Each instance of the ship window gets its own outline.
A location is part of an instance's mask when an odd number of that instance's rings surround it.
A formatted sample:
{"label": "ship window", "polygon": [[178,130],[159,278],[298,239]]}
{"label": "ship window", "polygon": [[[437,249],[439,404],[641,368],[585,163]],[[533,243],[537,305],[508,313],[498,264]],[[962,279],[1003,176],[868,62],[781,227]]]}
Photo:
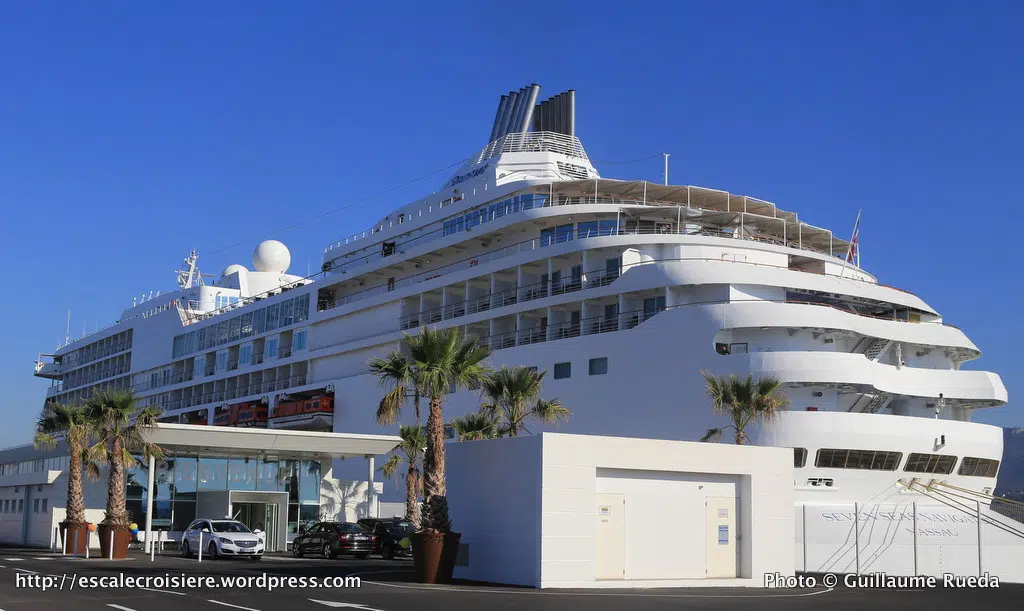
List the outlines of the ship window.
{"label": "ship window", "polygon": [[748,343],[732,343],[729,347],[730,354],[743,354],[748,352]]}
{"label": "ship window", "polygon": [[278,303],[267,308],[266,330],[271,331],[277,329],[279,325],[280,315],[280,309]]}
{"label": "ship window", "polygon": [[295,333],[293,339],[293,350],[296,351],[305,349],[307,345],[307,330],[302,330]]}
{"label": "ship window", "polygon": [[546,229],[542,229],[540,236],[541,241],[540,242],[540,246],[546,246],[552,243],[554,237],[555,229],[553,228],[548,228]]}
{"label": "ship window", "polygon": [[571,362],[565,362],[561,363],[554,363],[554,379],[566,379],[571,377]]}
{"label": "ship window", "polygon": [[240,329],[241,317],[233,317],[229,322],[229,341],[237,341],[240,337]]}
{"label": "ship window", "polygon": [[570,241],[573,239],[573,232],[574,228],[573,224],[568,224],[565,225],[556,226],[554,242],[559,243]]}
{"label": "ship window", "polygon": [[268,338],[265,343],[264,357],[267,359],[271,359],[277,356],[278,347],[279,343],[279,339],[275,337],[276,338]]}
{"label": "ship window", "polygon": [[250,337],[253,333],[253,312],[249,312],[240,316],[240,337],[245,338]]}
{"label": "ship window", "polygon": [[293,324],[293,304],[292,300],[285,300],[280,305],[280,319],[281,317],[280,326],[283,327]]}
{"label": "ship window", "polygon": [[999,461],[991,459],[968,457],[964,457],[958,471],[958,475],[968,476],[989,477],[995,477],[998,471]]}
{"label": "ship window", "polygon": [[836,449],[819,449],[817,453],[815,467],[830,468],[861,469],[894,471],[899,465],[902,458],[902,452],[866,450]]}
{"label": "ship window", "polygon": [[309,294],[306,294],[294,299],[294,321],[297,323],[303,322],[308,319],[309,305]]}
{"label": "ship window", "polygon": [[947,474],[951,473],[956,462],[956,456],[919,453],[911,453],[908,457],[904,470],[909,472],[928,473],[936,473]]}
{"label": "ship window", "polygon": [[217,326],[217,336],[216,345],[220,345],[226,343],[228,340],[228,332],[229,330],[227,321],[221,321]]}
{"label": "ship window", "polygon": [[716,352],[721,355],[726,355],[730,354],[729,344],[723,343],[716,343],[715,348]]}
{"label": "ship window", "polygon": [[590,221],[588,222],[583,222],[577,223],[577,239],[596,237],[599,233],[599,221]]}
{"label": "ship window", "polygon": [[239,350],[239,362],[240,366],[247,366],[251,364],[252,356],[252,344],[246,344],[241,346]]}
{"label": "ship window", "polygon": [[597,358],[593,358],[589,360],[589,375],[605,375],[608,371],[608,361],[607,357],[601,357]]}
{"label": "ship window", "polygon": [[267,312],[266,308],[260,308],[254,312],[254,326],[255,334],[260,334],[266,331],[266,316]]}
{"label": "ship window", "polygon": [[800,468],[804,467],[806,463],[807,453],[806,448],[794,448],[794,468]]}

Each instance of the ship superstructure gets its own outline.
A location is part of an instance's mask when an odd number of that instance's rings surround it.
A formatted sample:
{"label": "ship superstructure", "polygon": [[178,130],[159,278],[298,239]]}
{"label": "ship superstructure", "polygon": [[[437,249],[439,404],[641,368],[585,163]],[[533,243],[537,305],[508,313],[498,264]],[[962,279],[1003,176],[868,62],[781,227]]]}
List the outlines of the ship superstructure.
{"label": "ship superstructure", "polygon": [[[368,359],[396,349],[403,335],[423,326],[459,327],[494,348],[493,365],[531,365],[548,372],[544,394],[561,399],[573,412],[570,432],[696,440],[709,427],[721,423],[704,399],[702,371],[775,376],[783,381],[792,406],[760,439],[793,449],[798,500],[866,501],[894,491],[900,479],[938,480],[984,494],[993,491],[1003,446],[999,429],[970,422],[973,411],[1005,404],[1008,394],[996,373],[961,368],[982,353],[966,335],[915,294],[881,283],[850,256],[850,243],[762,199],[709,188],[601,178],[576,135],[575,91],[540,101],[536,85],[502,96],[488,140],[436,193],[392,211],[367,230],[326,247],[320,273],[308,278],[287,274],[291,256],[280,241],[261,242],[250,268],[232,264],[217,279],[204,280],[191,255],[176,291],[135,304],[110,328],[63,346],[37,363],[36,375],[54,380],[46,399],[73,403],[102,388],[132,388],[144,402],[160,405],[169,421],[197,424],[307,428],[354,432],[381,431],[373,416],[382,390],[369,372]],[[451,397],[448,418],[477,409],[478,395],[467,391]]]}

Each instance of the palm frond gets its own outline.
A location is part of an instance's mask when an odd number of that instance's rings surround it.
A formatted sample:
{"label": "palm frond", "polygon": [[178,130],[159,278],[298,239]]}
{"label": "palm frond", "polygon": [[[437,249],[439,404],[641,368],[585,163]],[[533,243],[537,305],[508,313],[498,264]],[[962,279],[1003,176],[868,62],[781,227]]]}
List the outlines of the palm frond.
{"label": "palm frond", "polygon": [[701,442],[715,442],[720,441],[722,437],[724,432],[724,428],[709,428],[706,432],[700,439]]}

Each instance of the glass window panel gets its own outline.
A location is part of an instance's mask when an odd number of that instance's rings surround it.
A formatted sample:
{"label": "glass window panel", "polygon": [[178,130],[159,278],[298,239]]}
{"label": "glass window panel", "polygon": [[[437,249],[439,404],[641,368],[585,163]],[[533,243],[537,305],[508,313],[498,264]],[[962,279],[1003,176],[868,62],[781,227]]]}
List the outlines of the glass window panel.
{"label": "glass window panel", "polygon": [[298,461],[290,460],[281,460],[280,464],[278,477],[284,491],[288,492],[289,503],[298,503]]}
{"label": "glass window panel", "polygon": [[243,338],[250,337],[253,333],[253,312],[249,312],[240,316],[240,337]]}
{"label": "glass window panel", "polygon": [[309,316],[309,307],[310,295],[306,294],[295,299],[296,305],[295,321],[298,323],[307,320]]}
{"label": "glass window panel", "polygon": [[587,222],[583,222],[577,223],[577,238],[595,237],[599,235],[599,225],[598,221],[591,221]]}
{"label": "glass window panel", "polygon": [[173,462],[174,480],[174,497],[175,501],[182,499],[195,499],[196,497],[198,470],[197,459],[189,457],[176,457]]}
{"label": "glass window panel", "polygon": [[320,476],[320,463],[316,461],[302,461],[299,465],[299,500],[300,504],[308,504],[310,503],[319,504],[321,479]]}
{"label": "glass window panel", "polygon": [[228,464],[229,469],[228,474],[228,488],[232,490],[256,490],[257,486],[258,471],[259,463],[258,459],[240,458],[230,458]]}
{"label": "glass window panel", "polygon": [[599,233],[604,236],[608,235],[612,235],[616,234],[617,220],[600,220],[599,223]]}
{"label": "glass window panel", "polygon": [[554,364],[554,379],[563,379],[571,377],[571,362],[565,362],[563,363],[558,363]]}
{"label": "glass window panel", "polygon": [[228,338],[228,321],[221,321],[217,326],[217,346],[227,342]]}
{"label": "glass window panel", "polygon": [[319,505],[298,505],[298,516],[299,522],[309,529],[319,521]]}
{"label": "glass window panel", "polygon": [[281,311],[280,318],[281,318],[280,325],[282,327],[288,326],[294,323],[293,312],[293,300],[286,300],[280,304]]}
{"label": "glass window panel", "polygon": [[278,328],[280,317],[280,307],[278,303],[267,308],[267,314],[266,331],[270,331]]}
{"label": "glass window panel", "polygon": [[235,317],[229,321],[229,341],[235,341],[240,339],[240,333],[241,317]]}
{"label": "glass window panel", "polygon": [[260,461],[258,468],[257,486],[257,490],[264,491],[279,491],[284,483],[280,481],[280,466],[278,461]]}
{"label": "glass window panel", "polygon": [[227,460],[224,458],[211,458],[201,457],[199,460],[199,479],[198,477],[199,490],[227,490]]}
{"label": "glass window panel", "polygon": [[608,361],[607,357],[601,357],[597,358],[589,359],[589,375],[603,375],[608,373]]}
{"label": "glass window panel", "polygon": [[196,503],[193,501],[178,501],[177,496],[174,505],[173,520],[171,530],[179,532],[184,531],[189,524],[196,519],[196,511],[195,507]]}
{"label": "glass window panel", "polygon": [[259,334],[266,331],[266,308],[261,308],[254,312],[254,324],[255,334]]}

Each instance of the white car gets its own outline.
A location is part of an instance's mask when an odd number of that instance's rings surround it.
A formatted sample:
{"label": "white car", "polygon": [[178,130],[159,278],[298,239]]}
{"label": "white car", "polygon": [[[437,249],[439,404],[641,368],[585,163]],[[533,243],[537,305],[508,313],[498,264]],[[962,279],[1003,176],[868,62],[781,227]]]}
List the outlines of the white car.
{"label": "white car", "polygon": [[201,548],[203,557],[213,560],[222,557],[246,557],[258,560],[262,558],[265,550],[264,538],[260,530],[252,531],[239,521],[227,519],[197,519],[190,524],[182,536],[181,553],[183,557],[189,558],[198,554]]}

